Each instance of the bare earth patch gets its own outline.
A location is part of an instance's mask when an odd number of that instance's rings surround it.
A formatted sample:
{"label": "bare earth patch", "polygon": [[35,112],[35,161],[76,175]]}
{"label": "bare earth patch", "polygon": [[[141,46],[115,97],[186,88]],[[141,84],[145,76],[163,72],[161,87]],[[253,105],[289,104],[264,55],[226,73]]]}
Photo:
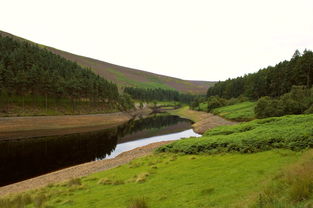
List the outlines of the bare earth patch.
{"label": "bare earth patch", "polygon": [[238,123],[239,122],[231,121],[227,120],[221,117],[214,115],[213,114],[200,111],[197,111],[191,110],[187,107],[184,107],[173,111],[169,111],[171,114],[180,116],[181,117],[189,119],[195,122],[192,127],[193,127],[194,131],[199,134],[202,134],[209,129],[211,129],[218,126],[227,125],[233,125]]}
{"label": "bare earth patch", "polygon": [[60,135],[67,134],[75,133],[79,133],[109,128],[119,125],[127,121],[133,117],[129,113],[120,113],[85,115],[52,116],[25,117],[0,117],[0,140],[42,136]]}
{"label": "bare earth patch", "polygon": [[218,126],[229,125],[233,125],[238,123],[239,122],[230,121],[222,118],[218,116],[214,115],[210,113],[206,113],[202,115],[201,114],[201,119],[197,122],[192,125],[195,132],[201,134],[202,134],[209,129],[211,129]]}

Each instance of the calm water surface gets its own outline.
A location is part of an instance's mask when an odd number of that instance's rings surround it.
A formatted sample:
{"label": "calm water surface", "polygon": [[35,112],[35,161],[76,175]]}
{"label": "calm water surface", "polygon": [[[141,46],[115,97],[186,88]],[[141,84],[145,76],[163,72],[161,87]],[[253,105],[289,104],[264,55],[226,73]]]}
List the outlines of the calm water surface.
{"label": "calm water surface", "polygon": [[191,129],[191,121],[177,116],[163,115],[161,116],[153,116],[148,118],[137,120],[133,120],[115,128],[85,133],[56,136],[41,137],[4,141],[0,141],[0,186],[2,186],[23,180],[56,170],[75,165],[91,161],[112,158],[123,152],[158,141],[174,140],[186,137],[195,136],[200,136]]}

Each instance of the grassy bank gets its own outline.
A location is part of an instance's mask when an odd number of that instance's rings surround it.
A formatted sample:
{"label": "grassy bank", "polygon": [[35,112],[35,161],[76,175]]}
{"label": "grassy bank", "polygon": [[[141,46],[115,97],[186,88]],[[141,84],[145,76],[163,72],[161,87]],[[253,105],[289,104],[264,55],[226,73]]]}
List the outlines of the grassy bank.
{"label": "grassy bank", "polygon": [[[225,106],[213,109],[212,113],[216,115],[218,115],[227,119],[237,121],[249,121],[254,119],[255,118],[255,114],[254,109],[256,105],[256,102],[252,102],[246,101],[248,102],[243,102],[236,104]],[[200,103],[198,109],[201,111],[207,112],[208,108],[208,107],[207,103]]]}
{"label": "grassy bank", "polygon": [[229,207],[241,204],[243,200],[249,199],[249,196],[262,191],[268,179],[273,176],[283,167],[295,161],[299,158],[300,154],[286,150],[275,150],[253,154],[232,154],[208,156],[209,155],[190,155],[158,154],[135,160],[130,163],[108,171],[97,173],[81,179],[75,179],[63,184],[54,184],[42,189],[26,193],[22,195],[0,200],[0,207],[7,208],[19,204],[28,204],[28,208],[35,207],[73,207],[77,208],[94,207],[103,207],[122,208],[131,207],[133,203],[141,204],[145,203],[150,207],[166,208],[171,207],[187,208],[194,207]]}
{"label": "grassy bank", "polygon": [[207,113],[191,110],[190,110],[188,106],[184,106],[184,107],[174,110],[173,110],[167,112],[173,115],[177,115],[183,118],[186,118],[191,120],[195,122],[196,122],[200,121],[203,116],[204,115]]}
{"label": "grassy bank", "polygon": [[232,126],[223,126],[215,128],[206,132],[202,138],[192,138],[181,140],[175,142],[160,148],[158,151],[163,152],[173,152],[177,153],[179,152],[188,154],[209,153],[211,154],[227,152],[237,152],[248,153],[264,151],[276,148],[282,148],[294,150],[299,150],[313,147],[313,134],[312,130],[313,122],[313,114],[307,115],[294,115],[256,120]]}
{"label": "grassy bank", "polygon": [[238,121],[247,121],[251,120],[255,118],[255,114],[254,110],[256,103],[254,102],[243,102],[237,104],[226,106],[214,109],[212,112],[212,113],[223,117],[227,119]]}

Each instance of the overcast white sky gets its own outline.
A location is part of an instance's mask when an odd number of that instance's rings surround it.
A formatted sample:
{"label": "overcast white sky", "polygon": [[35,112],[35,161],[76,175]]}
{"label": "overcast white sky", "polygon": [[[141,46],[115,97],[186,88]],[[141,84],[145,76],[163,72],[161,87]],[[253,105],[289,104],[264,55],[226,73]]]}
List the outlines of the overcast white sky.
{"label": "overcast white sky", "polygon": [[313,49],[313,0],[123,0],[87,0],[83,1],[79,0],[0,0],[0,30],[8,32],[36,42],[77,54],[94,58],[116,64],[185,79],[202,80],[224,80],[228,78],[243,75],[290,58],[295,50]]}

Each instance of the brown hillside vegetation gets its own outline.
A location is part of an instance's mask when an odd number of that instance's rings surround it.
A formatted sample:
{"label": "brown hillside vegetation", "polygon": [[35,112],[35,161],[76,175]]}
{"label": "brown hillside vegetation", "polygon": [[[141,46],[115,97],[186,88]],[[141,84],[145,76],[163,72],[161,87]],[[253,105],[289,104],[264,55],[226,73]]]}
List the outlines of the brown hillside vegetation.
{"label": "brown hillside vegetation", "polygon": [[[77,55],[67,52],[50,47],[39,45],[46,48],[50,51],[56,54],[69,60],[77,63],[82,66],[89,68],[98,74],[106,79],[111,81],[117,84],[121,87],[125,86],[138,87],[149,88],[153,88],[174,89],[184,93],[205,94],[209,86],[211,86],[216,82],[202,81],[196,81],[184,80],[176,78],[152,73],[140,70],[125,67],[90,58],[82,56]],[[9,36],[15,39],[20,40],[26,40],[24,39],[5,32],[0,31],[0,35]]]}

